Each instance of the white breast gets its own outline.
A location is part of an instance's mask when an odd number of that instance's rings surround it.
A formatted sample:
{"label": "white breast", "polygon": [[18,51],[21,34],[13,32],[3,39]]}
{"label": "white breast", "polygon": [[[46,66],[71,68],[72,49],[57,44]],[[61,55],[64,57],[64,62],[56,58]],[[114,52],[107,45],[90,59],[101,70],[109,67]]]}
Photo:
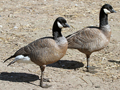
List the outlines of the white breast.
{"label": "white breast", "polygon": [[59,45],[66,44],[67,43],[67,39],[63,36],[58,38],[57,37],[56,43]]}
{"label": "white breast", "polygon": [[102,26],[101,29],[104,31],[109,31],[110,33],[111,30],[109,25],[104,25],[106,26]]}

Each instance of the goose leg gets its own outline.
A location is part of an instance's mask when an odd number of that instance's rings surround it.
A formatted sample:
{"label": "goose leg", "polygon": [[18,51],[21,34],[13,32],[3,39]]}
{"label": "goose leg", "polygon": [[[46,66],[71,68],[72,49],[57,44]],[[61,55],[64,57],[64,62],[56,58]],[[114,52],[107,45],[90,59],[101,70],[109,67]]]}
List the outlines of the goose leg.
{"label": "goose leg", "polygon": [[51,87],[51,85],[43,84],[43,80],[44,72],[46,65],[42,65],[44,66],[40,66],[41,72],[41,76],[40,85],[42,88],[46,88]]}
{"label": "goose leg", "polygon": [[90,55],[86,55],[87,61],[87,66],[86,69],[87,67],[87,72],[89,72],[89,61]]}

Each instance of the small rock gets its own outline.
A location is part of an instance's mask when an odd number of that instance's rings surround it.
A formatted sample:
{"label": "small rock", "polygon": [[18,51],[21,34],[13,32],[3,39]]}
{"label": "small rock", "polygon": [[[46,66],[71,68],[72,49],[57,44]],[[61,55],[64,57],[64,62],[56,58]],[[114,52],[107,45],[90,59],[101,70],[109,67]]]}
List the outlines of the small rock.
{"label": "small rock", "polygon": [[0,25],[0,29],[1,28],[4,26]]}
{"label": "small rock", "polygon": [[14,29],[17,29],[19,27],[15,26],[14,25]]}
{"label": "small rock", "polygon": [[13,16],[13,14],[9,14],[8,17],[12,18]]}
{"label": "small rock", "polygon": [[81,23],[83,22],[78,22]]}
{"label": "small rock", "polygon": [[76,8],[78,5],[79,4],[75,4]]}
{"label": "small rock", "polygon": [[95,86],[95,88],[100,88],[100,86]]}

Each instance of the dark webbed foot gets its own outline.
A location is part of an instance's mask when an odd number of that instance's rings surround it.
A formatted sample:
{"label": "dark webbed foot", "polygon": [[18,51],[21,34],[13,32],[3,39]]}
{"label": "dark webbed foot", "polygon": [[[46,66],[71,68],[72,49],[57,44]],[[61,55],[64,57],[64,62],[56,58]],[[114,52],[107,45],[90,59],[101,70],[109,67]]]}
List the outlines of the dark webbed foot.
{"label": "dark webbed foot", "polygon": [[50,82],[49,78],[43,78],[43,82]]}
{"label": "dark webbed foot", "polygon": [[86,69],[86,72],[89,72],[89,69]]}
{"label": "dark webbed foot", "polygon": [[89,66],[85,68],[87,69],[85,71],[90,73],[94,73],[93,74],[98,72],[95,70],[97,68],[93,66]]}

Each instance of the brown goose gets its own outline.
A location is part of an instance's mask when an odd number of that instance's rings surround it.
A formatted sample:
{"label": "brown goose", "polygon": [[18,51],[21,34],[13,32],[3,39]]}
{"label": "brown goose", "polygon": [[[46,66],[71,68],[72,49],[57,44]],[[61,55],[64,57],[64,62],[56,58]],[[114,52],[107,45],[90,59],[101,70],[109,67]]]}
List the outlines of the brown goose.
{"label": "brown goose", "polygon": [[80,30],[70,35],[69,35],[66,37],[68,42],[68,48],[73,49],[77,49],[81,52],[85,54],[86,54],[87,62],[87,71],[89,71],[88,66],[89,68],[89,60],[90,56],[93,52],[98,51],[106,47],[108,44],[110,40],[111,34],[110,26],[108,24],[108,14],[117,12],[112,8],[112,6],[108,4],[104,4],[106,5],[103,5],[100,11],[99,21],[100,19],[99,27],[90,26],[82,29],[83,30]]}
{"label": "brown goose", "polygon": [[8,66],[16,62],[32,63],[30,62],[32,62],[40,66],[41,71],[41,75],[40,86],[44,88],[47,88],[51,86],[52,85],[43,84],[43,76],[46,65],[49,64],[53,63],[61,59],[65,54],[67,50],[68,44],[67,40],[66,39],[61,33],[62,28],[64,28],[69,27],[69,26],[66,21],[63,17],[58,17],[55,21],[53,25],[53,30],[52,28],[53,36],[54,37],[47,37],[41,38],[31,43],[26,46],[21,48],[18,51],[14,52],[16,53],[4,61],[5,62],[10,59],[12,58],[16,58],[13,61],[8,64]]}

